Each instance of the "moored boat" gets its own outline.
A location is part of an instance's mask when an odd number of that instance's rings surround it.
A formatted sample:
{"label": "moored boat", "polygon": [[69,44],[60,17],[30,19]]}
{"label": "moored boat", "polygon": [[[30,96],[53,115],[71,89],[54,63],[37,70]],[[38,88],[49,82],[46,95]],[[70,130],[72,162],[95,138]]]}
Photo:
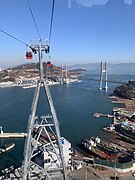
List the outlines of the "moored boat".
{"label": "moored boat", "polygon": [[9,143],[11,144],[5,144],[4,146],[0,147],[0,154],[4,153],[14,148],[15,144],[13,143]]}
{"label": "moored boat", "polygon": [[96,137],[98,138],[95,138],[91,137],[93,138],[83,140],[82,143],[84,149],[85,147],[85,150],[88,150],[86,151],[94,155],[95,156],[97,156],[104,159],[112,160],[116,158],[119,152],[119,150],[118,149],[113,147],[114,146],[111,146],[108,144],[100,140],[100,138]]}
{"label": "moored boat", "polygon": [[135,130],[134,126],[132,126],[126,122],[122,123],[124,124],[120,124],[116,125],[116,130],[120,136],[124,138],[130,142],[131,142],[135,143]]}

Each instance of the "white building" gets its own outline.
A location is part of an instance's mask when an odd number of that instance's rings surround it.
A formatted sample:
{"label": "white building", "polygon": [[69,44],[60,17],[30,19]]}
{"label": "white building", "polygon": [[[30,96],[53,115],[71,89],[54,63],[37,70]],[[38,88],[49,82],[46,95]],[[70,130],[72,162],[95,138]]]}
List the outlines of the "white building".
{"label": "white building", "polygon": [[[58,152],[59,152],[58,150],[58,146],[55,142],[54,145],[56,153],[55,151],[54,153],[54,151],[51,144],[50,143],[46,146],[45,144],[44,159],[44,169],[54,170],[56,169],[57,170],[60,165],[59,157]],[[71,166],[71,143],[69,141],[62,137],[61,139],[62,145],[64,156],[65,163],[67,168],[69,169]],[[57,156],[58,154],[58,158]]]}

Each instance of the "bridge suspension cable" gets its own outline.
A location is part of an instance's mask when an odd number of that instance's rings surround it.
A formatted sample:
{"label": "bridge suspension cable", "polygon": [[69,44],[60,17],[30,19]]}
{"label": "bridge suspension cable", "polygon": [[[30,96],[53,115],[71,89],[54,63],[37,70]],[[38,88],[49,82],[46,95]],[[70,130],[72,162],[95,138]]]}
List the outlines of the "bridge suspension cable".
{"label": "bridge suspension cable", "polygon": [[[54,10],[55,4],[55,0],[53,0],[52,4],[51,17],[50,25],[49,30],[49,43],[48,41],[49,45],[50,47],[51,42],[52,30],[53,24]],[[40,40],[41,42],[41,37],[36,21],[34,15],[32,11],[32,9],[30,5],[29,0],[27,0],[27,2],[29,9],[30,12],[35,26],[37,32]],[[1,32],[6,35],[10,37],[23,44],[31,48],[28,44],[14,36],[5,31],[1,29],[0,28],[0,32]]]}

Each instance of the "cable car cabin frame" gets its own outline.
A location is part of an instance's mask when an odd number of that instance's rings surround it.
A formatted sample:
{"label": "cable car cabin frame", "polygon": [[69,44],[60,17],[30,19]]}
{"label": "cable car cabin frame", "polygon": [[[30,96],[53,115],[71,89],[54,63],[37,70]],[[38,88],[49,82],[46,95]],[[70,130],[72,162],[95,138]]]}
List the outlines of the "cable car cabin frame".
{"label": "cable car cabin frame", "polygon": [[33,58],[32,53],[31,51],[27,51],[26,54],[26,59],[32,59]]}

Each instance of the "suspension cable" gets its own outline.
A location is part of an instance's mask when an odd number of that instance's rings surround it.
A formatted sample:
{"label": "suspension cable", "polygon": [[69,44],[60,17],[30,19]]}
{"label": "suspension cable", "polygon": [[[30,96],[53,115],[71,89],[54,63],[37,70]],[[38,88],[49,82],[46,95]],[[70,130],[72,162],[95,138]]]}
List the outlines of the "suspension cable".
{"label": "suspension cable", "polygon": [[54,12],[55,0],[53,0],[52,5],[51,18],[50,26],[49,35],[49,45],[50,47],[51,40],[52,28],[53,22]]}
{"label": "suspension cable", "polygon": [[[53,0],[52,4],[51,19],[49,31],[49,43],[48,41],[49,45],[50,47],[51,41],[52,30],[53,22],[54,12],[55,0]],[[29,0],[27,0],[27,3],[32,17],[37,31],[40,41],[41,41],[41,37],[39,32],[38,27],[35,20],[32,10],[30,6]],[[31,48],[28,44],[19,39],[12,35],[0,29],[0,33],[1,32],[12,38],[21,43]]]}
{"label": "suspension cable", "polygon": [[35,17],[34,16],[30,5],[29,0],[27,0],[27,2],[29,9],[30,12],[34,23],[36,29],[40,40],[41,42],[41,38],[38,27],[36,23]]}
{"label": "suspension cable", "polygon": [[27,46],[30,46],[28,44],[15,37],[8,33],[0,29],[0,33],[1,32],[16,40],[21,43]]}

